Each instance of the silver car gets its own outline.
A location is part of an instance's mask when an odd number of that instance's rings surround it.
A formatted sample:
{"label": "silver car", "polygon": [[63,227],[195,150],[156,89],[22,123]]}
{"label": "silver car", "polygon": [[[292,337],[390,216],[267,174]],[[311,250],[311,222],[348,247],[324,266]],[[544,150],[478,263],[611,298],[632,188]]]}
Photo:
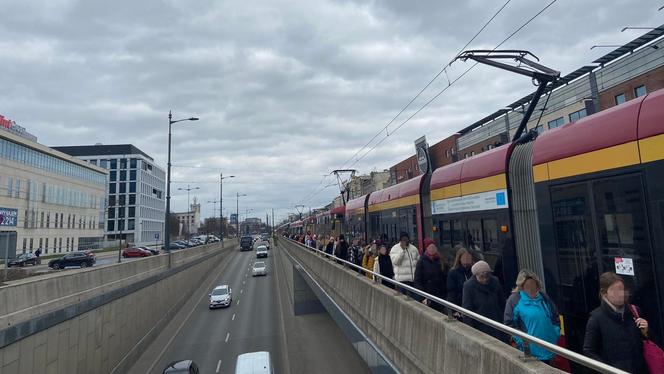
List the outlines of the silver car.
{"label": "silver car", "polygon": [[227,285],[222,285],[215,287],[209,295],[210,299],[209,304],[209,308],[211,309],[219,307],[227,307],[231,305],[232,301],[232,292],[231,288]]}
{"label": "silver car", "polygon": [[258,261],[253,264],[252,275],[252,276],[267,275],[267,267],[266,263],[261,261]]}

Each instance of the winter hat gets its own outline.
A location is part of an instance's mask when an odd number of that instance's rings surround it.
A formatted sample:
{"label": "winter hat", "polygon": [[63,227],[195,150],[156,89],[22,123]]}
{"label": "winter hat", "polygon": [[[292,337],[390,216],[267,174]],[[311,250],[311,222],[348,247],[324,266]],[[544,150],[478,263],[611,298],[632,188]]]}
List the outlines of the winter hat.
{"label": "winter hat", "polygon": [[480,274],[486,272],[490,272],[492,271],[488,263],[484,261],[479,261],[473,265],[471,269],[472,274],[475,275]]}
{"label": "winter hat", "polygon": [[423,246],[424,244],[423,250],[426,251],[428,247],[432,244],[435,245],[435,241],[430,238],[425,238],[423,241]]}

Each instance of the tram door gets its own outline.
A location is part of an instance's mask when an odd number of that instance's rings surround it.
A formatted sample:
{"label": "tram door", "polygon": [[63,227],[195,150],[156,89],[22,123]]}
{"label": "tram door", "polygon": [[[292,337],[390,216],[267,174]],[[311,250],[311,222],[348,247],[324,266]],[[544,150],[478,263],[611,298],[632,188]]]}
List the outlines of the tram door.
{"label": "tram door", "polygon": [[560,308],[564,315],[565,331],[569,348],[581,353],[585,326],[589,313],[600,304],[598,283],[600,274],[607,271],[613,271],[622,275],[628,289],[632,291],[630,301],[642,307],[644,316],[648,316],[654,323],[653,327],[658,325],[658,300],[654,283],[651,246],[648,232],[646,207],[640,174],[623,176],[552,187],[551,192],[554,232],[556,243],[558,267],[558,289]]}

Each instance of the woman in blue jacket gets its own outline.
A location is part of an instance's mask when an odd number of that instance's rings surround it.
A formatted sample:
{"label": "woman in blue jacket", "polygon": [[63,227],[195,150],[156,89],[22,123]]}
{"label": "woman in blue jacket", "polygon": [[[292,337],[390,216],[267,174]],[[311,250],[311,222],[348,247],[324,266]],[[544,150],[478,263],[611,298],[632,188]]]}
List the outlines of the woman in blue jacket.
{"label": "woman in blue jacket", "polygon": [[[516,288],[508,299],[504,310],[504,323],[550,343],[556,344],[560,335],[560,322],[557,308],[553,302],[541,289],[541,283],[536,274],[529,270],[524,269],[519,272],[516,282]],[[550,364],[556,354],[534,344],[529,345],[531,354],[539,360]],[[515,336],[512,338],[520,349],[523,350],[523,340]]]}

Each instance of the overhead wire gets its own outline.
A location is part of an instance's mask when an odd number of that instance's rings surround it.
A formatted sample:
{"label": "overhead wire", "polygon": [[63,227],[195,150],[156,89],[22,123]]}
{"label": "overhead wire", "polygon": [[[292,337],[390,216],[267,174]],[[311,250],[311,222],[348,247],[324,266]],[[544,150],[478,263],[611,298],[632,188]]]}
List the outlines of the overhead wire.
{"label": "overhead wire", "polygon": [[[364,158],[397,131],[450,88],[457,82],[471,71],[478,63],[476,62],[468,68],[456,78],[450,82],[448,76],[448,85],[441,90],[428,100],[419,108],[389,133],[386,134],[383,138],[360,157],[354,160],[348,168],[352,167]],[[349,159],[344,164],[344,168],[346,163],[354,158],[384,131],[388,128],[391,123],[409,107],[411,103],[420,96],[444,71],[447,74],[446,68],[454,61],[454,59],[442,69],[434,77],[403,109],[364,146]],[[509,35],[502,41],[492,49],[492,51],[497,49],[509,40],[555,3],[558,1],[553,0],[544,7]],[[461,50],[460,54],[488,25],[504,8],[509,2],[508,0],[485,24]],[[316,187],[313,194],[305,200],[307,201],[321,193],[325,188],[318,190],[318,192]]]}
{"label": "overhead wire", "polygon": [[[355,160],[349,167],[352,167],[364,158],[386,140],[390,136],[392,135],[402,127],[445,92],[455,83],[462,78],[476,66],[480,63],[476,62],[472,65],[456,78],[447,86],[441,90],[432,97],[406,119],[402,122],[394,129],[392,130],[391,134],[384,137],[377,143],[360,157]],[[508,36],[491,50],[494,51],[508,41],[515,35],[550,7],[558,0],[553,0],[544,7]]]}
{"label": "overhead wire", "polygon": [[[357,155],[365,149],[384,131],[386,131],[386,138],[391,135],[388,129],[391,124],[417,99],[424,93],[431,84],[439,78],[441,74],[445,73],[447,77],[449,85],[451,85],[447,71],[447,67],[450,66],[456,56],[460,53],[478,37],[488,26],[504,9],[512,0],[507,0],[482,26],[451,60],[443,66],[443,67],[394,117],[382,128],[364,145],[353,154],[349,159],[345,161],[339,169],[344,169],[347,163],[353,161]],[[326,189],[327,187],[319,188],[323,181],[321,181],[320,185],[313,189],[315,190],[302,201],[306,202]],[[381,140],[379,144],[383,142],[385,140]],[[353,162],[353,166],[358,162]]]}
{"label": "overhead wire", "polygon": [[[346,161],[342,165],[339,169],[344,169],[345,165],[352,160],[364,149],[384,131],[387,131],[389,126],[418,98],[419,98],[426,89],[444,73],[447,75],[447,68],[454,62],[454,58],[457,56],[481,34],[486,28],[503,10],[512,0],[507,0],[477,32],[473,36],[448,63],[446,63],[443,67],[401,110],[362,147],[352,156]],[[389,137],[389,132],[386,133]],[[449,76],[448,81],[449,83]]]}

